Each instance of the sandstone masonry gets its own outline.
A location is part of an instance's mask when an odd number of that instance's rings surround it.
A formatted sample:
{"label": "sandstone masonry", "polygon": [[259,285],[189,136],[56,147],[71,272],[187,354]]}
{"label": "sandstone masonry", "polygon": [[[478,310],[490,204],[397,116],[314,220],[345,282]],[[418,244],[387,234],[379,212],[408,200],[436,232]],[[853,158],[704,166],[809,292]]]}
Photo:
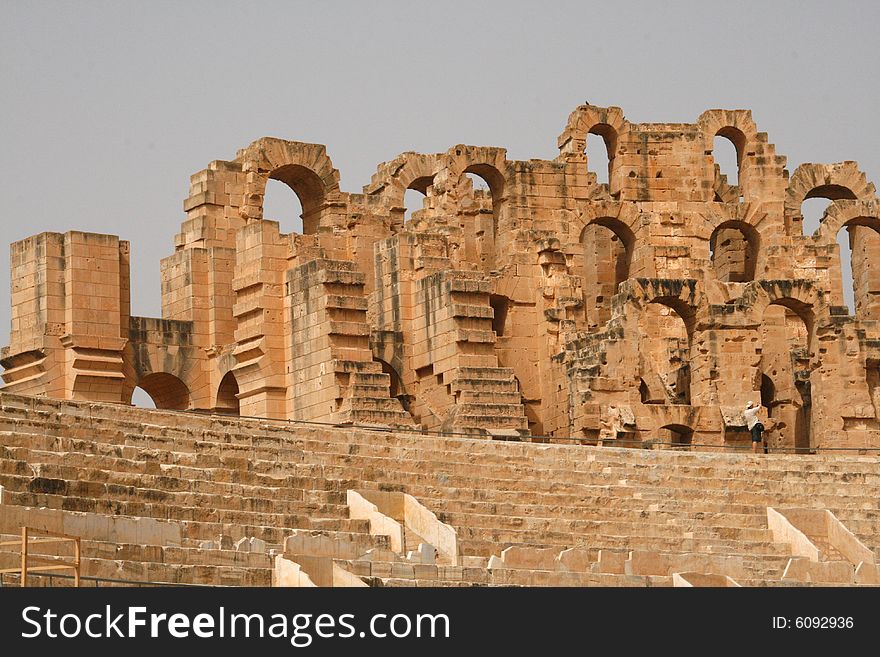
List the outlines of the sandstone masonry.
{"label": "sandstone masonry", "polygon": [[[5,392],[73,400],[129,404],[136,385],[149,392],[159,408],[204,410],[265,418],[413,427],[537,441],[571,438],[590,444],[696,443],[720,447],[748,443],[741,411],[749,399],[762,402],[773,448],[880,447],[880,201],[855,162],[800,165],[792,174],[747,110],[708,110],[693,124],[632,124],[619,108],[582,105],[568,117],[556,160],[511,161],[503,148],[458,145],[438,154],[404,153],[381,166],[360,195],[339,190],[339,176],[323,146],[265,138],[193,175],[174,252],[162,261],[162,319],[130,315],[129,244],[111,235],[44,233],[12,244],[12,334],[1,360]],[[286,183],[302,202],[303,234],[281,234],[278,223],[263,217],[263,198],[269,178]],[[849,230],[856,309],[852,316],[844,305],[837,233]],[[737,185],[722,175],[712,156],[716,135],[731,140],[738,156]],[[831,201],[816,234],[803,235],[801,203],[817,196]],[[600,184],[584,153],[587,137],[606,142],[609,184]],[[423,205],[406,220],[404,195],[409,188],[425,194]]]}

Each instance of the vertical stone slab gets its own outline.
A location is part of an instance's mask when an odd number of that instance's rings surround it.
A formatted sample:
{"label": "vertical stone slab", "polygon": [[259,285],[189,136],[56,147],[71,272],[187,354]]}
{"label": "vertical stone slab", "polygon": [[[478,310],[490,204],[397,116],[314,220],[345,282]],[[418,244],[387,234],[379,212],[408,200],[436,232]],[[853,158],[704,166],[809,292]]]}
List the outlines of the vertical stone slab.
{"label": "vertical stone slab", "polygon": [[236,301],[232,311],[236,320],[234,357],[236,364],[234,370],[239,387],[240,410],[242,415],[275,418],[286,418],[285,387],[285,355],[283,309],[283,287],[290,241],[284,236],[280,235],[277,222],[267,221],[255,221],[240,229],[237,234],[235,274],[232,284]]}

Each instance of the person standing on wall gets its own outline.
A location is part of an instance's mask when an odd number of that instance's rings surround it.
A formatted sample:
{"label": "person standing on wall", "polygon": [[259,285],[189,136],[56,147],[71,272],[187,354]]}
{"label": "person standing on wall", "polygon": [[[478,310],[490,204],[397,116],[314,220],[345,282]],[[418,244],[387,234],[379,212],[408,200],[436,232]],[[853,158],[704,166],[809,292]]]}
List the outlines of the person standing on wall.
{"label": "person standing on wall", "polygon": [[[760,406],[756,406],[753,401],[749,401],[743,413],[748,427],[751,432],[752,448],[753,453],[759,454],[759,446],[763,441],[764,426],[757,414],[761,411]],[[765,444],[764,448],[765,454],[768,451]]]}

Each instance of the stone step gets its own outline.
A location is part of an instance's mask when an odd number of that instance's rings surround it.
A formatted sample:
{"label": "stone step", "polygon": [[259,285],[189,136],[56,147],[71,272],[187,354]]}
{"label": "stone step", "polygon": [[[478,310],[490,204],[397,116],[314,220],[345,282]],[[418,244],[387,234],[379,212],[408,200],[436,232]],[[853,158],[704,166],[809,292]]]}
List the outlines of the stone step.
{"label": "stone step", "polygon": [[462,378],[456,378],[450,384],[451,390],[463,393],[468,392],[477,392],[485,394],[492,393],[499,394],[497,393],[519,394],[518,386],[515,380],[511,379]]}

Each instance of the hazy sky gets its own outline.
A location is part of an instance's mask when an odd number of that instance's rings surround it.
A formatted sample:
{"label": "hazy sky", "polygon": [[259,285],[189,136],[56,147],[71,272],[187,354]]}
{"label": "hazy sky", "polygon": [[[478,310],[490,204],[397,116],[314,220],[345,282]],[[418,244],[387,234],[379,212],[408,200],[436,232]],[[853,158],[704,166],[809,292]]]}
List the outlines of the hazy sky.
{"label": "hazy sky", "polygon": [[[116,234],[132,243],[132,313],[159,316],[159,259],[171,253],[191,175],[215,159],[233,159],[237,149],[264,135],[326,144],[346,191],[360,191],[380,163],[408,150],[438,152],[458,143],[507,147],[510,159],[554,158],[557,138],[571,110],[586,100],[598,105],[619,105],[632,122],[692,122],[708,108],[748,108],[793,171],[799,163],[857,160],[871,181],[880,181],[880,156],[875,129],[879,96],[877,34],[879,2],[537,2],[329,2],[45,2],[0,0],[0,154],[1,242],[5,244],[42,231],[81,230]],[[9,343],[8,249],[0,245],[0,345]]]}

